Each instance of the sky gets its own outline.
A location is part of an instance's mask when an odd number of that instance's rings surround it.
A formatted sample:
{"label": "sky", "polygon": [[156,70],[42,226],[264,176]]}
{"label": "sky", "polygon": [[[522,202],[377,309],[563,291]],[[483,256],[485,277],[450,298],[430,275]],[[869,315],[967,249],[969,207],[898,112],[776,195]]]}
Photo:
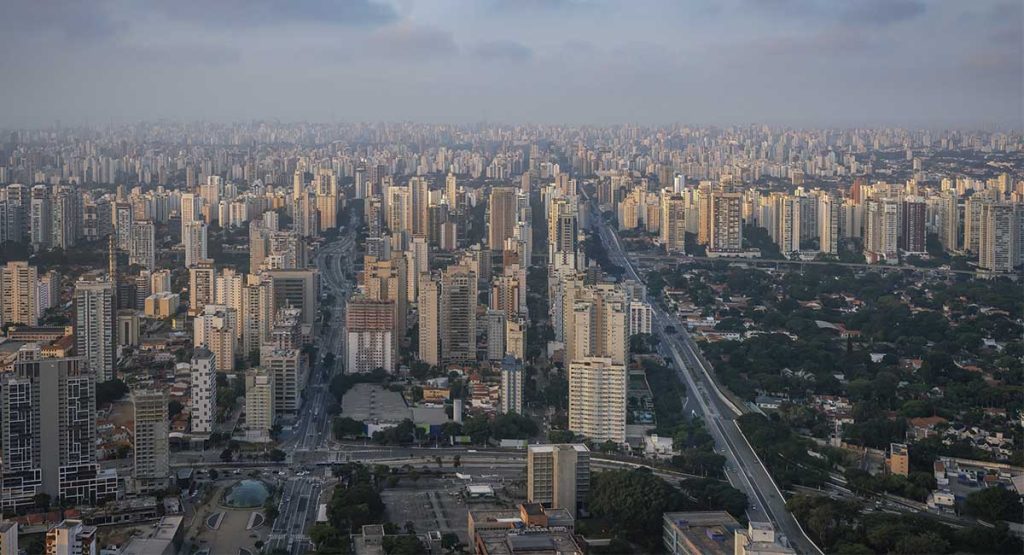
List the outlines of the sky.
{"label": "sky", "polygon": [[606,124],[623,123],[723,125],[757,123],[803,127],[899,126],[1021,129],[1024,125],[1024,2],[1018,0],[102,0],[4,0],[0,26],[0,127],[125,123],[154,119],[232,121],[384,121]]}

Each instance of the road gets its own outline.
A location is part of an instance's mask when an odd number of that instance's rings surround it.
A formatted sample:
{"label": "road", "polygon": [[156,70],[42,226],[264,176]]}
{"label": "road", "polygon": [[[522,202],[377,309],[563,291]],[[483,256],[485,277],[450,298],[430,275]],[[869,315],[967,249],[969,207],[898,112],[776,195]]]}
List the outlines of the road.
{"label": "road", "polygon": [[[717,452],[727,457],[726,474],[730,484],[747,494],[750,504],[746,515],[750,521],[771,521],[777,532],[786,538],[795,549],[802,553],[820,554],[821,550],[808,538],[796,520],[786,508],[785,498],[756,454],[741,432],[735,418],[743,411],[722,394],[712,379],[708,368],[698,354],[697,346],[677,319],[661,309],[657,303],[651,303],[654,307],[656,334],[664,339],[658,347],[662,354],[675,362],[674,367],[687,386],[688,396],[696,400],[700,414],[715,441]],[[605,246],[611,259],[626,270],[629,277],[639,282],[643,282],[624,250],[617,234],[598,214],[594,214],[602,242]],[[670,325],[679,330],[676,334],[666,334],[663,329]]]}
{"label": "road", "polygon": [[[288,430],[283,431],[280,448],[288,454],[288,461],[294,464],[296,459],[312,453],[328,452],[331,447],[331,420],[327,412],[330,396],[329,386],[331,375],[342,370],[344,358],[344,328],[346,303],[353,286],[347,276],[351,274],[355,248],[353,234],[343,232],[338,239],[321,247],[317,252],[315,260],[321,276],[322,292],[334,298],[333,304],[328,308],[329,318],[316,339],[319,358],[331,352],[335,358],[334,366],[328,369],[318,361],[312,364],[309,381],[303,396],[303,403],[296,420]],[[323,483],[317,477],[293,475],[285,482],[279,506],[279,515],[273,526],[270,542],[272,548],[282,548],[295,555],[305,554],[310,546],[306,532],[315,519]]]}

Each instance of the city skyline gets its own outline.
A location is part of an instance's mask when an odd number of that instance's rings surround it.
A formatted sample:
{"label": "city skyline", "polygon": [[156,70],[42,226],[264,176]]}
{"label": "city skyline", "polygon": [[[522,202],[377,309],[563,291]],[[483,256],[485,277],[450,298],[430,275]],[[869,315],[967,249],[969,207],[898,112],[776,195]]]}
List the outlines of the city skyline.
{"label": "city skyline", "polygon": [[6,101],[0,108],[0,126],[97,125],[155,119],[233,121],[276,119],[285,121],[564,122],[569,124],[654,123],[678,121],[723,125],[757,121],[780,125],[830,127],[897,125],[984,128],[1021,128],[1023,6],[1018,3],[897,0],[890,2],[791,0],[669,3],[652,1],[453,2],[383,1],[260,3],[243,7],[234,2],[176,4],[174,11],[155,3],[87,2],[13,2],[1,28],[6,56],[0,58],[0,68],[7,77]]}

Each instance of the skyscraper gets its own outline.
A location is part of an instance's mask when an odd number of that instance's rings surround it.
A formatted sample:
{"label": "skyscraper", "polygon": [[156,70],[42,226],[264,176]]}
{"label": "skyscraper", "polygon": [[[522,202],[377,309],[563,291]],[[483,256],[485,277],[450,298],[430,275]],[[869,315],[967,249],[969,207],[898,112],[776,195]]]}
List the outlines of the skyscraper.
{"label": "skyscraper", "polygon": [[368,373],[380,367],[388,372],[394,371],[394,301],[376,300],[364,298],[351,298],[346,307],[346,362],[345,369],[346,373]]}
{"label": "skyscraper", "polygon": [[627,373],[623,363],[615,363],[609,357],[589,357],[573,360],[569,366],[569,430],[584,436],[596,442],[610,441],[620,444],[625,443],[626,427]]}
{"label": "skyscraper", "polygon": [[190,268],[200,261],[208,258],[208,251],[207,247],[208,241],[208,231],[206,223],[201,221],[195,221],[182,224],[182,243],[184,247],[185,257],[185,267]]}
{"label": "skyscraper", "polygon": [[411,231],[412,235],[421,236],[426,237],[429,233],[429,185],[426,177],[416,177],[410,178],[409,187],[411,191]]}
{"label": "skyscraper", "polygon": [[660,242],[668,253],[685,253],[686,209],[685,200],[682,195],[676,194],[665,188],[661,195]]}
{"label": "skyscraper", "polygon": [[216,369],[221,372],[230,372],[234,370],[235,356],[235,348],[237,343],[238,315],[234,308],[218,304],[207,304],[199,315],[194,319],[194,337],[193,344],[197,347],[203,347],[213,352],[216,359]]}
{"label": "skyscraper", "polygon": [[1016,261],[1014,240],[1018,234],[1014,232],[1015,216],[1013,204],[998,202],[989,202],[981,204],[981,228],[979,236],[979,268],[994,273],[1004,273],[1012,271]]}
{"label": "skyscraper", "polygon": [[138,491],[162,490],[166,488],[169,475],[168,412],[167,396],[163,391],[153,390],[136,390],[132,395],[134,411],[134,475]]}
{"label": "skyscraper", "polygon": [[522,414],[523,378],[523,370],[522,363],[511,354],[504,357],[501,363],[500,411],[504,414],[513,413]]}
{"label": "skyscraper", "polygon": [[441,332],[441,359],[446,362],[462,362],[475,361],[477,357],[476,344],[477,273],[463,263],[447,267],[442,274],[441,299],[441,314],[440,321],[444,323]]}
{"label": "skyscraper", "polygon": [[902,200],[901,209],[899,247],[907,253],[926,253],[926,204],[924,199],[920,197],[907,197]]}
{"label": "skyscraper", "polygon": [[192,434],[206,435],[212,433],[216,407],[217,390],[216,371],[216,357],[213,352],[208,349],[200,347],[196,349],[191,360],[191,404],[190,408],[191,430]]}
{"label": "skyscraper", "polygon": [[149,270],[156,270],[155,263],[156,240],[155,239],[155,227],[153,222],[142,220],[133,222],[131,229],[131,247],[129,251],[129,264],[135,264]]}
{"label": "skyscraper", "polygon": [[23,261],[11,261],[0,269],[0,324],[4,325],[13,324],[36,325],[39,312],[37,294],[37,268]]}
{"label": "skyscraper", "polygon": [[503,249],[506,239],[514,237],[517,210],[516,191],[512,187],[499,187],[491,188],[488,207],[489,220],[488,225],[488,246],[493,251],[499,251]]}
{"label": "skyscraper", "polygon": [[108,381],[114,377],[114,347],[115,313],[113,303],[113,287],[109,280],[97,277],[88,277],[79,278],[75,286],[74,295],[76,352],[79,356],[83,357],[86,365],[99,381]]}
{"label": "skyscraper", "polygon": [[267,370],[258,368],[247,370],[245,380],[246,414],[246,438],[252,441],[269,441],[275,418],[274,405],[274,378]]}
{"label": "skyscraper", "polygon": [[832,196],[827,194],[820,194],[818,198],[817,221],[818,226],[819,252],[834,255],[838,253],[839,231],[839,226],[841,210]]}
{"label": "skyscraper", "polygon": [[711,211],[708,249],[712,251],[725,252],[736,252],[742,250],[742,193],[715,192],[711,196],[709,204]]}
{"label": "skyscraper", "polygon": [[189,267],[189,314],[194,316],[201,313],[206,304],[213,303],[215,299],[215,283],[216,275],[213,261],[208,259],[197,260],[194,266]]}
{"label": "skyscraper", "polygon": [[493,361],[499,361],[505,358],[506,352],[506,313],[501,310],[489,309],[486,314],[487,330],[487,359]]}
{"label": "skyscraper", "polygon": [[876,263],[883,262],[891,264],[898,262],[899,205],[895,199],[886,198],[868,200],[865,217],[865,229],[864,250],[865,256],[869,263]]}
{"label": "skyscraper", "polygon": [[437,366],[440,362],[440,342],[439,325],[440,303],[440,283],[438,279],[430,274],[424,272],[420,277],[418,301],[418,316],[419,326],[418,349],[419,359],[423,362],[432,366]]}

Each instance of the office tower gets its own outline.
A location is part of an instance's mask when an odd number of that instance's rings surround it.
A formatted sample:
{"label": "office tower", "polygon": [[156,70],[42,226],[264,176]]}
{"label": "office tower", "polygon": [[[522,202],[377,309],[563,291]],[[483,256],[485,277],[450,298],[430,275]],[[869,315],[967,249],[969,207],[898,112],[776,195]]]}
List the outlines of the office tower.
{"label": "office tower", "polygon": [[29,215],[30,225],[30,241],[33,248],[37,250],[50,248],[52,244],[52,211],[50,193],[45,185],[34,185],[31,192]]}
{"label": "office tower", "polygon": [[709,220],[709,238],[708,249],[712,251],[725,252],[737,252],[743,249],[742,216],[742,193],[736,193],[716,192],[710,196],[710,200],[708,204],[711,209],[711,216]]}
{"label": "office tower", "polygon": [[441,330],[441,359],[446,362],[468,362],[477,360],[476,342],[477,273],[464,263],[447,267],[442,274],[440,307],[441,311],[440,321],[444,324]]}
{"label": "office tower", "polygon": [[275,415],[294,414],[298,411],[301,401],[300,387],[304,382],[304,371],[303,356],[300,350],[296,348],[288,348],[265,344],[261,349],[260,360],[260,367],[273,378],[273,388],[274,398],[273,407]]}
{"label": "office tower", "polygon": [[189,314],[194,316],[201,313],[206,304],[214,303],[215,297],[215,281],[216,275],[213,261],[208,259],[196,261],[195,265],[189,268]]}
{"label": "office tower", "polygon": [[245,377],[246,417],[246,439],[250,441],[269,442],[275,418],[274,405],[274,378],[266,369],[255,368],[247,371]]}
{"label": "office tower", "polygon": [[66,250],[73,248],[77,243],[82,227],[82,197],[79,191],[70,187],[62,185],[54,188],[51,205],[52,215],[52,243],[54,247]]}
{"label": "office tower", "polygon": [[112,283],[108,280],[97,277],[83,277],[76,282],[74,293],[76,352],[85,362],[90,371],[94,373],[99,381],[108,381],[114,377],[114,334],[115,326]]}
{"label": "office tower", "polygon": [[569,430],[597,442],[609,441],[619,444],[625,443],[626,422],[627,376],[626,367],[621,363],[615,363],[609,357],[590,357],[579,359],[574,359],[569,365]]}
{"label": "office tower", "polygon": [[686,210],[685,198],[681,195],[675,194],[665,188],[661,194],[660,237],[660,242],[668,253],[680,253],[685,254]]}
{"label": "office tower", "polygon": [[184,247],[185,259],[185,267],[190,268],[200,261],[208,259],[208,228],[206,223],[201,221],[195,221],[182,224],[182,243]]}
{"label": "office tower", "polygon": [[432,366],[438,366],[440,362],[440,333],[439,326],[440,304],[440,281],[429,273],[424,273],[419,276],[419,291],[417,303],[418,307],[418,356],[421,361]]}
{"label": "office tower", "polygon": [[143,492],[166,489],[170,470],[169,464],[168,403],[166,392],[155,390],[138,390],[132,393],[134,412],[134,475],[138,491]]}
{"label": "office tower", "polygon": [[504,414],[513,413],[518,414],[522,414],[523,380],[523,369],[521,361],[517,360],[513,355],[509,354],[502,359],[501,368],[500,412]]}
{"label": "office tower", "polygon": [[155,239],[155,227],[152,221],[136,221],[132,223],[131,232],[131,247],[129,250],[129,264],[138,265],[149,270],[155,270],[155,252],[156,248]]}
{"label": "office tower", "polygon": [[516,220],[516,190],[509,187],[493,187],[490,193],[488,208],[489,217],[488,226],[488,246],[493,251],[498,251],[502,249],[506,239],[513,237]]}
{"label": "office tower", "polygon": [[500,361],[505,357],[506,351],[506,312],[499,310],[489,309],[486,314],[487,332],[487,359],[493,361]]}
{"label": "office tower", "polygon": [[899,220],[898,216],[899,206],[895,199],[887,198],[868,200],[866,209],[865,220],[866,226],[865,230],[864,251],[868,263],[898,263],[898,242]]}
{"label": "office tower", "polygon": [[841,210],[832,196],[827,194],[822,194],[818,196],[817,220],[818,228],[817,234],[819,241],[819,252],[834,255],[838,253],[839,229]]}
{"label": "office tower", "polygon": [[800,240],[802,223],[800,217],[800,210],[801,202],[799,198],[782,193],[774,193],[770,194],[771,224],[769,231],[772,239],[778,246],[784,257],[800,250]]}
{"label": "office tower", "polygon": [[979,268],[994,273],[1002,273],[1011,272],[1016,262],[1014,251],[1016,247],[1014,239],[1019,237],[1019,228],[1015,231],[1014,226],[1016,222],[1014,205],[1008,203],[998,202],[990,202],[981,204],[979,244]]}
{"label": "office tower", "polygon": [[213,430],[213,425],[216,412],[217,387],[216,372],[217,363],[215,354],[207,348],[197,347],[191,360],[191,404],[190,408],[191,424],[191,433],[209,435]]}
{"label": "office tower", "polygon": [[318,312],[316,300],[319,289],[319,272],[315,269],[278,269],[264,272],[265,278],[269,280],[273,296],[272,314],[277,314],[280,309],[288,307],[294,307],[301,309],[301,320],[303,324],[313,326]]}
{"label": "office tower", "polygon": [[235,349],[237,341],[238,315],[235,309],[220,304],[207,304],[199,315],[194,319],[194,337],[193,344],[198,347],[204,347],[214,353],[216,360],[216,369],[221,372],[230,372],[234,370],[235,356]]}
{"label": "office tower", "polygon": [[590,488],[590,450],[583,444],[550,444],[548,445],[529,445],[527,455],[527,500],[532,503],[538,503],[547,508],[557,508],[566,509],[575,517],[581,505],[585,504]]}
{"label": "office tower", "polygon": [[19,555],[18,538],[18,525],[17,521],[11,520],[0,520],[0,555]]}
{"label": "office tower", "polygon": [[899,248],[908,253],[926,253],[926,248],[926,204],[924,199],[920,197],[906,197],[902,202],[900,223]]}
{"label": "office tower", "polygon": [[98,554],[97,543],[97,528],[93,526],[87,526],[80,520],[65,519],[47,531],[45,539],[46,555],[94,555]]}
{"label": "office tower", "polygon": [[22,324],[32,326],[37,324],[40,312],[37,295],[37,268],[24,261],[12,261],[0,268],[0,324],[4,325],[15,324]]}
{"label": "office tower", "polygon": [[513,356],[519,360],[526,360],[526,319],[521,316],[515,316],[506,320],[506,334],[505,338],[506,342],[505,349],[508,354]]}
{"label": "office tower", "polygon": [[377,300],[357,296],[348,302],[346,310],[346,373],[366,373],[381,368],[388,372],[394,371],[395,353],[394,323],[395,311],[393,301]]}
{"label": "office tower", "polygon": [[112,470],[100,470],[96,455],[96,376],[81,357],[69,358],[41,358],[37,349],[20,352],[12,372],[0,374],[0,422],[4,423],[0,436],[0,457],[5,463],[0,469],[0,511],[30,506],[36,494],[46,493],[53,499],[61,498],[72,504],[94,504],[115,498],[117,494],[117,472]]}

